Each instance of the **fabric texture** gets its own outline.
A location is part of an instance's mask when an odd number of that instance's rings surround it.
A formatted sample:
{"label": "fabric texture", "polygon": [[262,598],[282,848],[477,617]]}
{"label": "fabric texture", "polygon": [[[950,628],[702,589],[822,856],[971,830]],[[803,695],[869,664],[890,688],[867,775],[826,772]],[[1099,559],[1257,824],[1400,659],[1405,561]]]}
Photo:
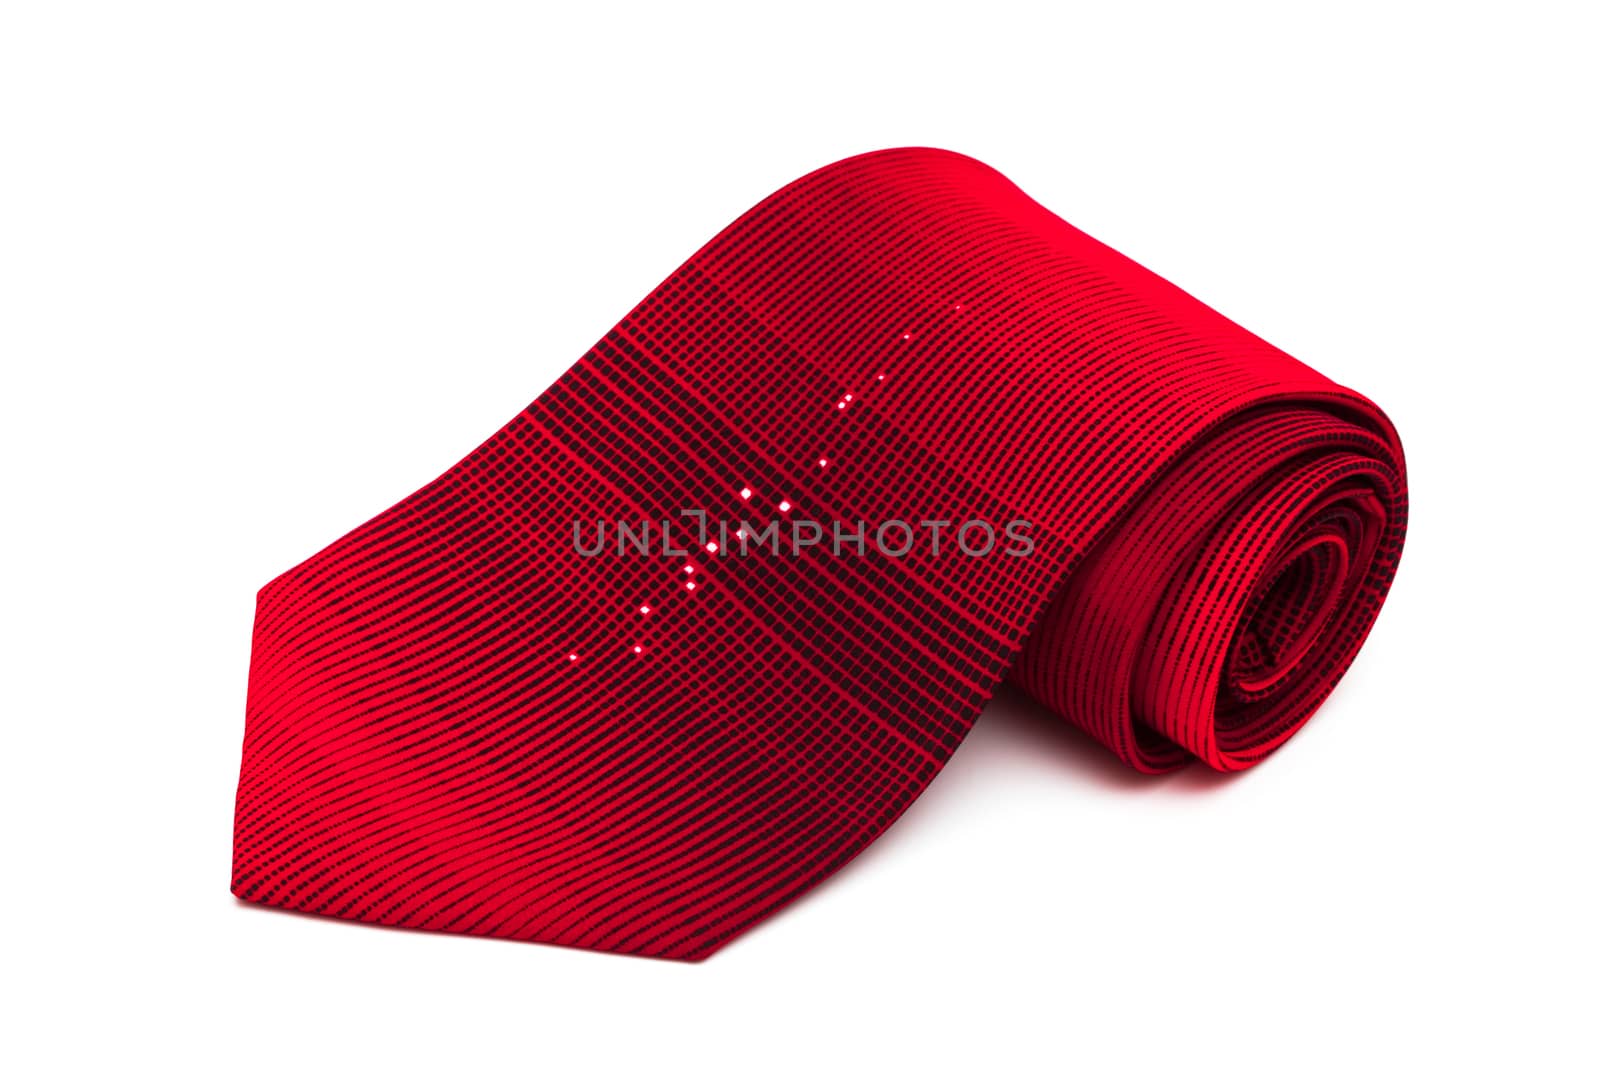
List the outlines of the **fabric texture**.
{"label": "fabric texture", "polygon": [[823,168],[771,195],[700,249],[521,414],[443,476],[263,587],[257,601],[231,888],[245,900],[360,921],[699,960],[839,868],[888,827],[933,779],[1005,677],[1146,772],[1199,759],[1222,771],[1249,767],[1282,745],[1326,697],[1365,640],[1399,562],[1407,510],[1399,437],[1380,410],[1048,212],[988,165],[939,149],[870,152]]}

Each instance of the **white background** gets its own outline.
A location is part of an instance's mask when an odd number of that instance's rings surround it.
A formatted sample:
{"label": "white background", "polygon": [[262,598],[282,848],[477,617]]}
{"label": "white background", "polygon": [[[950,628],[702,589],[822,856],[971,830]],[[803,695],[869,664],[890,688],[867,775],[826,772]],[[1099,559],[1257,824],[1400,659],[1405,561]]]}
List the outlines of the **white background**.
{"label": "white background", "polygon": [[[1595,1062],[1595,566],[1596,34],[1583,5],[940,5],[658,5],[53,3],[0,6],[0,353],[3,357],[3,933],[0,1059],[102,1062],[701,1062]],[[1390,603],[1346,682],[1298,739],[1252,774],[1143,780],[1017,699],[1000,701],[910,815],[835,880],[700,966],[364,927],[241,906],[229,895],[230,837],[253,599],[259,585],[442,471],[514,414],[701,242],[781,183],[844,155],[903,143],[951,147],[992,163],[1050,208],[1388,409],[1410,450],[1414,525]]]}

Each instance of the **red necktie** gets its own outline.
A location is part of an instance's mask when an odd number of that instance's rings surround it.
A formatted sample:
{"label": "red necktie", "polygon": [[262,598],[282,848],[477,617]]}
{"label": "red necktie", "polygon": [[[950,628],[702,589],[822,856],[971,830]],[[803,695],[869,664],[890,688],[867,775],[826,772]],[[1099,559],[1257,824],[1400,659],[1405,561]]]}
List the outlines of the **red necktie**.
{"label": "red necktie", "polygon": [[245,900],[372,922],[698,960],[839,868],[892,823],[935,776],[1006,675],[1145,772],[1197,758],[1226,771],[1260,761],[1305,722],[1351,662],[1377,614],[1402,550],[1407,498],[1400,442],[1384,413],[1044,210],[989,166],[951,152],[903,148],[854,157],[809,174],[760,203],[695,254],[526,410],[443,476],[268,584],[259,594],[236,820],[233,891]]}

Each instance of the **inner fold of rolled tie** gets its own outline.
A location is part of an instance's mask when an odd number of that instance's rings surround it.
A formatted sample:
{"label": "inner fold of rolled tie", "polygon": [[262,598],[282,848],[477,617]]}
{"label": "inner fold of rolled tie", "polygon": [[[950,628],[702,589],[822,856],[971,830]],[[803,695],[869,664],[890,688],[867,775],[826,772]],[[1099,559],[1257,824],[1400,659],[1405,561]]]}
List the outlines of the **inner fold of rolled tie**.
{"label": "inner fold of rolled tie", "polygon": [[1243,413],[1214,431],[1174,465],[1093,548],[1045,612],[1013,673],[1024,689],[1104,742],[1127,763],[1146,772],[1169,770],[1194,757],[1221,771],[1250,767],[1282,744],[1310,717],[1352,661],[1377,613],[1387,573],[1375,563],[1397,532],[1386,506],[1397,490],[1387,440],[1353,412],[1283,406]]}

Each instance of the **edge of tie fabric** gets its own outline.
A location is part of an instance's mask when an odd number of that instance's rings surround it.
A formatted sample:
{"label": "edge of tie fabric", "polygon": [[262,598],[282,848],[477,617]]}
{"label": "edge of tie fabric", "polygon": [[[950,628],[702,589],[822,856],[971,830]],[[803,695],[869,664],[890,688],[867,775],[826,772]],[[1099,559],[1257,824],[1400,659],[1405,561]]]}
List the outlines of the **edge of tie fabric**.
{"label": "edge of tie fabric", "polygon": [[[1232,771],[1262,760],[1302,726],[1349,666],[1378,612],[1399,560],[1407,511],[1400,441],[1383,412],[1046,211],[991,167],[953,152],[907,147],[852,157],[800,178],[743,215],[679,268],[527,409],[444,475],[265,586],[258,595],[236,820],[232,891],[244,900],[368,922],[699,960],[838,869],[890,825],[932,780],[1006,676],[1143,772],[1165,771],[1193,758]],[[574,523],[677,517],[682,508],[734,520],[929,524],[970,518],[1031,524],[1032,553],[737,552],[731,544],[690,544],[687,557],[575,553]]]}

